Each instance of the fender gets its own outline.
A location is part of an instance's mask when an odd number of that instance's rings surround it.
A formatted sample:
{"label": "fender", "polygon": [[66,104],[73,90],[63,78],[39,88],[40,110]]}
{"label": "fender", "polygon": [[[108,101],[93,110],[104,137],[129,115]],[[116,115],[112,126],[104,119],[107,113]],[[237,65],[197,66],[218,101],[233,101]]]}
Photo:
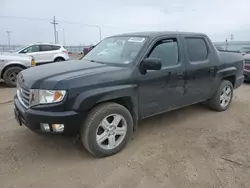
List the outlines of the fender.
{"label": "fender", "polygon": [[217,89],[219,86],[223,78],[231,76],[236,76],[237,72],[237,71],[236,67],[226,67],[228,68],[224,68],[220,70],[218,70],[218,72],[216,74],[215,83],[213,87],[213,95],[217,90]]}
{"label": "fender", "polygon": [[[17,65],[25,67],[27,67],[27,64],[24,62],[18,61],[14,60],[16,61],[9,61],[6,63],[5,63],[4,67],[6,67],[10,65]],[[31,65],[30,64],[30,66],[31,66]]]}
{"label": "fender", "polygon": [[139,114],[138,102],[138,98],[137,85],[122,85],[106,87],[90,90],[86,91],[82,93],[77,96],[73,106],[73,109],[76,111],[87,112],[95,105],[102,102],[113,100],[125,97],[129,97],[129,98],[132,103],[132,107],[130,113],[132,114],[134,125],[134,131],[138,130],[137,129],[137,123],[139,118],[138,114]]}
{"label": "fender", "polygon": [[26,64],[19,61],[9,61],[2,66],[0,64],[0,76],[2,79],[4,71],[9,67],[14,66],[19,66],[23,68],[24,69],[28,68],[28,66]]}
{"label": "fender", "polygon": [[216,77],[216,83],[218,84],[215,84],[216,88],[217,88],[223,78],[231,76],[236,76],[237,72],[237,71],[236,67],[228,67],[223,69],[222,69],[217,72]]}
{"label": "fender", "polygon": [[138,109],[137,95],[137,85],[118,85],[116,86],[104,87],[96,89],[85,91],[81,93],[77,96],[73,106],[73,109],[77,111],[87,111],[95,105],[101,102],[112,100],[124,97],[129,97],[132,103],[133,107]]}
{"label": "fender", "polygon": [[221,78],[229,76],[236,75],[237,70],[236,67],[230,67],[222,69],[217,72],[217,76]]}

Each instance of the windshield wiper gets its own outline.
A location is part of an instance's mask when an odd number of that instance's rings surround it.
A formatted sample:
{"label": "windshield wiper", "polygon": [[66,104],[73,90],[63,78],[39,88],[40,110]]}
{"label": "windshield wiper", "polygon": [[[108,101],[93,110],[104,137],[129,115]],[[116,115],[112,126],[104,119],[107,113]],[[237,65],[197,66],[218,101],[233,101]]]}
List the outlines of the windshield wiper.
{"label": "windshield wiper", "polygon": [[103,64],[104,64],[106,63],[98,61],[92,60],[88,60],[91,62]]}

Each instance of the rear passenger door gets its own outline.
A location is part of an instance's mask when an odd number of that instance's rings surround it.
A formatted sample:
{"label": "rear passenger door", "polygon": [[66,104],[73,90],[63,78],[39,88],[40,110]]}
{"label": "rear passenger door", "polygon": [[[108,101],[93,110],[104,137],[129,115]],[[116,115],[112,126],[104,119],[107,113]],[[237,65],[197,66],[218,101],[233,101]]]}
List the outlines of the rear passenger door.
{"label": "rear passenger door", "polygon": [[52,45],[40,45],[41,54],[42,60],[44,63],[52,62],[54,61],[54,57],[55,53],[54,46]]}
{"label": "rear passenger door", "polygon": [[161,59],[162,65],[162,69],[149,71],[144,75],[139,75],[139,102],[141,113],[142,118],[150,116],[164,112],[183,106],[184,84],[185,83],[184,78],[185,66],[181,58],[180,46],[177,37],[163,37],[155,40],[152,44],[147,53],[145,58],[150,57],[155,57]]}
{"label": "rear passenger door", "polygon": [[210,49],[210,43],[205,36],[195,36],[193,37],[187,36],[183,38],[186,49],[185,64],[186,62],[186,74],[185,81],[186,79],[185,90],[185,95],[184,95],[187,104],[195,103],[209,99],[211,97],[213,90],[213,86],[215,82],[216,68],[215,62],[213,59],[212,49]]}

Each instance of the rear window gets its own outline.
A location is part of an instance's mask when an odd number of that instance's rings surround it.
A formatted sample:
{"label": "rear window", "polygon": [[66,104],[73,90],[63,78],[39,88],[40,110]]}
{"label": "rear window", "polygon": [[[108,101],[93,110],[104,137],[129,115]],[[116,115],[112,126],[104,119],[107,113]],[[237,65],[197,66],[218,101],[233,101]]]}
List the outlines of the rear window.
{"label": "rear window", "polygon": [[202,61],[206,60],[208,55],[208,51],[206,43],[204,39],[202,38],[186,38],[187,50],[188,52],[189,60],[194,62],[195,61]]}

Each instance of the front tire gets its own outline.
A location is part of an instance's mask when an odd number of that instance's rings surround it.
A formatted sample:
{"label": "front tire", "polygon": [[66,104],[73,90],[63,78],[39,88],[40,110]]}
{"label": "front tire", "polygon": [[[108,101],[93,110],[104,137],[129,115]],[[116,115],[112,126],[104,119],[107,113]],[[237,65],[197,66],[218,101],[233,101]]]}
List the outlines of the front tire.
{"label": "front tire", "polygon": [[228,109],[231,103],[233,96],[233,86],[231,82],[227,80],[223,80],[220,85],[218,89],[212,99],[209,100],[209,107],[214,110],[217,111],[224,111]]}
{"label": "front tire", "polygon": [[17,76],[19,73],[20,72],[24,69],[23,68],[15,66],[14,68],[14,66],[12,67],[7,68],[4,72],[3,77],[4,80],[6,85],[10,87],[16,87],[16,82]]}
{"label": "front tire", "polygon": [[98,157],[105,157],[110,156],[120,151],[124,148],[131,136],[133,131],[133,122],[132,117],[129,111],[123,106],[116,103],[104,103],[95,107],[91,110],[82,126],[81,133],[81,140],[84,146],[89,152]]}

